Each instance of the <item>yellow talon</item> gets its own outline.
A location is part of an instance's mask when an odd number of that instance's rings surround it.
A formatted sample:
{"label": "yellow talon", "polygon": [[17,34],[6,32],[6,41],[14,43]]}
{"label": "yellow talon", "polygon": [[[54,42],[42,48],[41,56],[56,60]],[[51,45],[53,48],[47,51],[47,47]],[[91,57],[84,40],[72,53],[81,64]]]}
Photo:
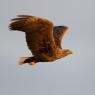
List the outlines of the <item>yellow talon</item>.
{"label": "yellow talon", "polygon": [[35,65],[37,63],[33,61],[33,62],[28,63],[31,65]]}

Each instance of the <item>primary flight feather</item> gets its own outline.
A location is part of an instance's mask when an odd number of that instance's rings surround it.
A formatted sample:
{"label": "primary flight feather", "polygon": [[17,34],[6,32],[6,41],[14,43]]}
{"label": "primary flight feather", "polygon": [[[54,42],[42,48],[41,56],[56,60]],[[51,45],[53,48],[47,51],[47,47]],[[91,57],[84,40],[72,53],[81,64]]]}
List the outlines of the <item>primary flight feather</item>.
{"label": "primary flight feather", "polygon": [[68,29],[68,27],[66,26],[54,26],[52,22],[46,19],[34,16],[22,15],[20,15],[16,18],[12,19],[12,21],[10,25],[9,26],[10,29],[12,30],[16,30],[24,32],[26,36],[26,39],[27,45],[31,52],[33,56],[31,57],[22,57],[19,62],[21,64],[28,63],[32,65],[38,62],[48,62],[56,60],[64,57],[70,54],[72,54],[72,52],[70,50],[66,49],[62,49],[61,43],[62,39],[62,38],[64,34]]}

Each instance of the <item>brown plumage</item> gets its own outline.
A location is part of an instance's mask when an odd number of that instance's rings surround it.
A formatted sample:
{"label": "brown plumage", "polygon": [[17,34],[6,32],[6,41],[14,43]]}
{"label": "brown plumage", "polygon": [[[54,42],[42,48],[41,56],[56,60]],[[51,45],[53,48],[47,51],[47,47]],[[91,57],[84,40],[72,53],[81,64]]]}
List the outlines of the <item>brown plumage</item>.
{"label": "brown plumage", "polygon": [[53,23],[50,21],[46,19],[41,18],[34,16],[20,15],[16,18],[12,19],[12,22],[9,27],[12,30],[16,30],[20,31],[25,32],[26,36],[26,40],[28,48],[29,48],[33,55],[33,57],[22,57],[20,60],[20,64],[26,63],[33,64],[37,63],[38,62],[48,62],[56,60],[64,57],[70,54],[72,54],[72,52],[71,51],[66,49],[62,49],[61,44],[62,38],[64,34],[68,29],[68,27],[66,26],[53,26]]}

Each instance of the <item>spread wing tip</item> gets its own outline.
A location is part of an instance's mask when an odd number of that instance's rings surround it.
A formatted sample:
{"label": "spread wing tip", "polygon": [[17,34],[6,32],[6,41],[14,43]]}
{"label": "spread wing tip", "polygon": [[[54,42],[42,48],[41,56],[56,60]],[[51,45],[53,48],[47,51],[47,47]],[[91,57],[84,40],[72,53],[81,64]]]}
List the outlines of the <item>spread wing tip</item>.
{"label": "spread wing tip", "polygon": [[24,23],[25,22],[18,19],[20,18],[16,18],[11,20],[14,21],[9,24],[9,29],[12,30],[22,30],[22,27]]}
{"label": "spread wing tip", "polygon": [[23,28],[23,26],[26,20],[30,17],[32,16],[24,15],[19,15],[15,18],[11,19],[11,23],[9,25],[9,29],[12,30],[18,30],[23,31],[24,26]]}
{"label": "spread wing tip", "polygon": [[69,27],[64,25],[65,26],[59,26],[60,29],[62,27],[64,31],[69,29]]}

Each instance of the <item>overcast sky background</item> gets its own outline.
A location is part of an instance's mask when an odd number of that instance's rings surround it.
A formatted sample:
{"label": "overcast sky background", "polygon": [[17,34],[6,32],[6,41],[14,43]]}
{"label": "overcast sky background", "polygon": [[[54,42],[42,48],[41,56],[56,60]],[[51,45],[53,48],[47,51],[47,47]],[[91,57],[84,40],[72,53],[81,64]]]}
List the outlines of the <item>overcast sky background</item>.
{"label": "overcast sky background", "polygon": [[[95,95],[95,0],[0,0],[0,95]],[[19,14],[25,14],[38,16],[50,19],[51,20],[56,24],[54,25],[65,25],[69,26],[70,30],[65,36],[62,46],[65,48],[71,49],[74,53],[74,54],[67,57],[63,59],[58,60],[54,62],[50,63],[44,62],[46,63],[40,63],[33,66],[27,65],[29,64],[22,65],[18,65],[18,61],[20,57],[27,53],[31,54],[26,45],[24,33],[20,32],[9,31],[8,26],[10,22],[10,19],[15,17]]]}

